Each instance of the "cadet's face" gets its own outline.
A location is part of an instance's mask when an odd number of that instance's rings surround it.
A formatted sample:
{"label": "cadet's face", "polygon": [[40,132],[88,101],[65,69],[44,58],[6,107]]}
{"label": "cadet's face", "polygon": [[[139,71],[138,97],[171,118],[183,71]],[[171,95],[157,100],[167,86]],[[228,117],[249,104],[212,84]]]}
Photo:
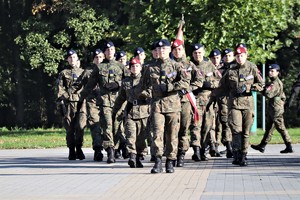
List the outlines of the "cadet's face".
{"label": "cadet's face", "polygon": [[113,46],[108,48],[107,48],[104,53],[106,59],[111,60],[113,60],[115,55],[115,47]]}
{"label": "cadet's face", "polygon": [[166,59],[169,58],[169,55],[171,51],[171,47],[167,46],[162,46],[164,47],[159,47],[157,48],[159,53],[159,57],[162,59]]}
{"label": "cadet's face", "polygon": [[200,62],[202,61],[205,53],[204,48],[200,48],[194,51],[193,52],[192,54],[195,61]]}
{"label": "cadet's face", "polygon": [[247,54],[245,53],[239,53],[241,54],[237,54],[236,57],[236,61],[241,65],[245,64],[245,63],[247,59]]}
{"label": "cadet's face", "polygon": [[145,52],[143,52],[141,53],[136,57],[142,62],[145,60],[146,56]]}
{"label": "cadet's face", "polygon": [[159,55],[158,48],[154,48],[156,49],[152,50],[152,56],[154,59],[158,59],[159,57]]}
{"label": "cadet's face", "polygon": [[70,66],[75,67],[77,67],[79,63],[79,59],[77,54],[72,54],[74,55],[70,55],[67,59],[68,62]]}
{"label": "cadet's face", "polygon": [[135,65],[131,65],[130,70],[130,72],[134,75],[138,75],[141,71],[142,69],[141,64],[133,64]]}
{"label": "cadet's face", "polygon": [[93,63],[97,65],[103,62],[104,58],[104,54],[102,53],[100,53],[94,57]]}
{"label": "cadet's face", "polygon": [[270,69],[269,72],[269,77],[277,77],[279,73],[280,72],[275,69]]}
{"label": "cadet's face", "polygon": [[221,55],[216,55],[218,56],[214,56],[210,58],[212,63],[216,66],[219,66],[220,64],[221,59]]}
{"label": "cadet's face", "polygon": [[118,60],[118,61],[124,65],[126,65],[127,60],[127,56],[126,55],[122,57]]}
{"label": "cadet's face", "polygon": [[173,55],[177,58],[183,58],[185,54],[185,50],[183,46],[181,46],[183,45],[179,46],[173,49],[172,51]]}
{"label": "cadet's face", "polygon": [[229,53],[225,55],[224,55],[223,59],[225,63],[229,63],[233,61],[234,59],[234,52],[231,52]]}

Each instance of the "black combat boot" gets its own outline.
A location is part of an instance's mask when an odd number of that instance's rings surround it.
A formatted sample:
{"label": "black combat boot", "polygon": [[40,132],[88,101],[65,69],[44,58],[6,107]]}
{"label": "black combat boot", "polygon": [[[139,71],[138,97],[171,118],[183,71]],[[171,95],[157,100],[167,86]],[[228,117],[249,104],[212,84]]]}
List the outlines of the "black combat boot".
{"label": "black combat boot", "polygon": [[284,154],[287,153],[293,153],[294,152],[292,146],[290,142],[287,142],[286,144],[286,148],[283,150],[279,152],[282,153]]}
{"label": "black combat boot", "polygon": [[183,167],[184,165],[184,161],[185,151],[183,150],[179,150],[177,156],[177,165],[175,166],[179,167]]}
{"label": "black combat boot", "polygon": [[162,173],[163,172],[162,165],[162,158],[160,157],[156,157],[154,166],[153,167],[151,170],[151,173]]}
{"label": "black combat boot", "polygon": [[109,147],[105,150],[107,151],[107,155],[108,159],[107,157],[107,163],[111,164],[109,163],[115,163],[114,150],[114,148],[113,147]]}
{"label": "black combat boot", "polygon": [[174,173],[173,160],[167,159],[166,162],[165,166],[166,168],[166,173]]}
{"label": "black combat boot", "polygon": [[220,145],[216,144],[215,147],[215,156],[218,157],[222,157],[218,149],[218,146]]}
{"label": "black combat boot", "polygon": [[76,154],[75,147],[69,147],[69,154],[68,159],[71,160],[76,160]]}
{"label": "black combat boot", "polygon": [[211,143],[210,146],[209,153],[211,157],[216,157],[216,150],[215,143]]}
{"label": "black combat boot", "polygon": [[130,153],[129,156],[128,164],[130,167],[131,168],[135,168],[136,166],[136,154],[132,153]]}
{"label": "black combat boot", "polygon": [[142,165],[141,159],[143,156],[144,155],[138,154],[137,153],[136,162],[136,168],[143,168],[143,163]]}
{"label": "black combat boot", "polygon": [[114,158],[117,159],[121,158],[121,153],[120,149],[114,149]]}
{"label": "black combat boot", "polygon": [[251,145],[251,149],[252,148],[261,152],[262,153],[264,153],[266,144],[265,142],[262,142],[258,145]]}
{"label": "black combat boot", "polygon": [[232,164],[237,165],[241,164],[240,163],[240,155],[239,151],[233,150],[233,160]]}
{"label": "black combat boot", "polygon": [[102,148],[100,147],[95,147],[94,150],[94,161],[100,162],[98,161],[103,161],[103,159]]}
{"label": "black combat boot", "polygon": [[193,147],[194,153],[192,156],[192,160],[197,161],[201,161],[200,152],[200,147],[196,146]]}
{"label": "black combat boot", "polygon": [[85,158],[85,156],[82,150],[81,145],[77,145],[76,148],[76,158],[80,160],[86,159]]}
{"label": "black combat boot", "polygon": [[129,154],[127,150],[126,143],[125,142],[120,144],[120,148],[122,152],[122,156],[124,160],[125,159],[129,158]]}
{"label": "black combat boot", "polygon": [[240,161],[239,165],[242,166],[247,166],[248,165],[247,160],[247,156],[246,158],[247,153],[243,152],[242,154],[241,152]]}
{"label": "black combat boot", "polygon": [[226,157],[228,158],[232,158],[233,157],[232,148],[231,142],[226,142]]}
{"label": "black combat boot", "polygon": [[206,155],[205,148],[200,148],[200,153],[201,161],[208,161],[208,159]]}

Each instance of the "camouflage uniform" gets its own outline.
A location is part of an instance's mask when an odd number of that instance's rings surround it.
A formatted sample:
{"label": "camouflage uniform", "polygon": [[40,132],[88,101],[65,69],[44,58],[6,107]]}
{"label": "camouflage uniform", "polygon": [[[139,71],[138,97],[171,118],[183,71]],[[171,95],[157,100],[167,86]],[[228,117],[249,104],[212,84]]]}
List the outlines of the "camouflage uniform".
{"label": "camouflage uniform", "polygon": [[141,77],[141,73],[137,76],[131,76],[126,78],[122,81],[122,85],[117,98],[115,102],[113,113],[115,113],[122,107],[123,103],[127,101],[127,104],[125,108],[125,124],[126,144],[127,150],[130,156],[136,158],[136,162],[130,163],[128,164],[132,167],[143,167],[140,160],[142,159],[144,149],[147,147],[146,142],[146,136],[147,124],[148,118],[150,114],[150,106],[149,102],[151,102],[144,97],[150,97],[150,92],[147,93],[143,92],[136,94],[133,87],[136,87],[140,81]]}
{"label": "camouflage uniform", "polygon": [[[224,144],[226,147],[227,152],[226,153],[227,158],[231,158],[232,156],[232,147],[231,149],[232,143],[232,136],[230,128],[228,122],[228,106],[227,104],[228,100],[228,96],[223,95],[225,96],[221,96],[217,99],[218,107],[218,117],[221,124],[221,129],[222,131],[221,136],[221,140],[220,142]],[[224,63],[224,65],[218,70],[221,72],[222,76],[224,76],[228,69],[229,65],[229,63]]]}
{"label": "camouflage uniform", "polygon": [[228,95],[229,123],[231,130],[233,138],[232,144],[233,150],[233,155],[234,159],[233,164],[237,164],[244,165],[246,157],[248,151],[250,130],[253,122],[254,116],[254,102],[253,97],[251,91],[256,90],[261,91],[263,84],[263,80],[257,68],[257,66],[249,61],[246,61],[244,65],[241,65],[237,63],[232,64],[225,75],[220,82],[220,87],[216,90],[219,94],[216,96]]}
{"label": "camouflage uniform", "polygon": [[[103,134],[103,142],[102,144],[103,148],[107,150],[109,155],[114,153],[113,147],[114,149],[113,126],[112,111],[119,87],[121,84],[122,74],[122,70],[123,66],[118,62],[114,60],[106,60],[98,65],[94,67],[90,77],[87,84],[82,92],[82,96],[81,99],[85,98],[93,89],[97,84],[100,90],[99,98],[100,112],[100,122]],[[114,162],[114,158],[108,160],[109,163]]]}
{"label": "camouflage uniform", "polygon": [[[95,161],[102,161],[103,157],[103,154],[101,153],[102,147],[102,135],[101,131],[100,122],[99,111],[100,113],[98,98],[100,91],[98,86],[97,86],[91,91],[93,92],[89,93],[86,99],[87,119],[88,125],[90,129],[92,138],[92,142],[93,150],[95,151],[94,158]],[[92,72],[92,67],[86,69],[83,76],[83,80],[84,84],[86,84]]]}
{"label": "camouflage uniform", "polygon": [[178,134],[180,122],[180,113],[181,109],[180,98],[177,92],[184,89],[189,89],[190,73],[183,69],[182,65],[168,58],[164,60],[160,59],[156,62],[149,64],[145,71],[143,79],[143,84],[144,88],[152,88],[152,101],[151,108],[153,124],[153,143],[156,154],[156,163],[151,172],[156,173],[161,172],[161,159],[164,152],[164,137],[165,139],[165,154],[167,158],[167,164],[173,165],[170,161],[176,160],[178,144]]}
{"label": "camouflage uniform", "polygon": [[[206,112],[206,106],[209,101],[211,93],[213,89],[218,87],[219,77],[220,79],[220,73],[216,70],[214,65],[209,61],[202,60],[199,64],[198,62],[194,62],[196,66],[197,73],[200,78],[200,85],[198,89],[194,91],[200,116],[200,121],[196,124],[192,124],[191,129],[191,145],[195,147],[201,147],[200,151],[201,155],[201,160],[207,160],[205,153],[205,148],[207,147],[208,143],[211,139],[211,135],[210,134],[213,127],[214,121],[214,110],[212,107]],[[199,161],[199,158],[195,158],[195,153],[192,158],[197,161]]]}
{"label": "camouflage uniform", "polygon": [[[185,96],[186,91],[180,91],[179,94],[181,98],[181,103],[180,122],[180,128],[178,134],[178,154],[182,153],[183,154],[188,151],[189,147],[189,128],[191,123],[191,119],[192,107],[186,95]],[[185,70],[191,71],[195,69],[195,65],[191,62],[189,61],[185,58],[175,58],[175,61],[181,63],[183,66]],[[190,89],[187,90],[190,91]]]}
{"label": "camouflage uniform", "polygon": [[263,94],[268,98],[267,107],[268,114],[266,127],[266,131],[261,142],[258,146],[260,148],[257,148],[257,145],[251,145],[251,147],[262,152],[264,152],[266,144],[270,142],[275,129],[280,133],[286,145],[291,151],[287,152],[280,151],[282,152],[280,153],[291,153],[292,151],[291,143],[291,139],[285,126],[284,121],[283,115],[284,111],[284,104],[286,97],[283,90],[283,85],[278,76],[277,78],[272,78],[271,82],[268,84],[266,86]]}
{"label": "camouflage uniform", "polygon": [[[64,126],[66,130],[66,139],[67,145],[71,151],[76,147],[77,150],[82,152],[81,149],[83,142],[84,129],[86,125],[86,108],[84,105],[78,112],[77,105],[79,101],[79,93],[81,92],[82,88],[77,81],[82,74],[84,70],[81,68],[74,68],[69,66],[59,73],[58,82],[58,91],[57,98],[63,101],[66,107],[66,112],[64,115]],[[79,155],[77,151],[76,157],[80,159],[84,159],[84,155]],[[74,160],[74,157],[69,155],[69,160]]]}

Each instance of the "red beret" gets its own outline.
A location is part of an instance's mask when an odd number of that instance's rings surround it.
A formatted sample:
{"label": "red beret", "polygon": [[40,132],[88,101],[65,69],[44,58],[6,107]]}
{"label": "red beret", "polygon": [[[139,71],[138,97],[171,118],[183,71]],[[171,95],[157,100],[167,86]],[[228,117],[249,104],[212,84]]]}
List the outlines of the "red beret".
{"label": "red beret", "polygon": [[247,51],[248,50],[244,47],[238,47],[237,49],[236,47],[235,54],[235,55],[243,53],[246,53]]}
{"label": "red beret", "polygon": [[172,48],[176,48],[182,45],[183,45],[183,41],[178,39],[175,39],[172,44]]}
{"label": "red beret", "polygon": [[131,66],[135,64],[141,64],[140,60],[136,58],[132,58],[130,61],[129,65]]}

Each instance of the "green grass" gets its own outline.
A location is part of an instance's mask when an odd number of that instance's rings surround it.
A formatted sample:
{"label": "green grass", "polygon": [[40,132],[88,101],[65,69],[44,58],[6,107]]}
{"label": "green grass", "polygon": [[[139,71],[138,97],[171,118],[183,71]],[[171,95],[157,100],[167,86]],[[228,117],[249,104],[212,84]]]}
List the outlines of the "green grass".
{"label": "green grass", "polygon": [[[0,149],[22,149],[45,148],[51,148],[66,147],[66,143],[65,138],[66,134],[64,129],[44,129],[38,128],[40,129],[22,130],[20,129],[8,130],[5,128],[0,128]],[[290,135],[293,143],[300,143],[300,129],[292,128],[294,129],[288,129]],[[259,144],[263,136],[263,132],[261,129],[257,129],[257,134],[251,134],[251,144]],[[92,141],[90,131],[86,128],[84,139],[84,147],[92,147]],[[283,141],[279,133],[275,131],[271,140],[271,144],[282,144]]]}
{"label": "green grass", "polygon": [[[24,149],[45,148],[49,148],[66,147],[66,133],[64,129],[40,129],[22,130],[18,129],[10,131],[2,128],[0,131],[0,149]],[[92,141],[90,132],[86,129],[84,139],[84,147],[92,147]]]}

